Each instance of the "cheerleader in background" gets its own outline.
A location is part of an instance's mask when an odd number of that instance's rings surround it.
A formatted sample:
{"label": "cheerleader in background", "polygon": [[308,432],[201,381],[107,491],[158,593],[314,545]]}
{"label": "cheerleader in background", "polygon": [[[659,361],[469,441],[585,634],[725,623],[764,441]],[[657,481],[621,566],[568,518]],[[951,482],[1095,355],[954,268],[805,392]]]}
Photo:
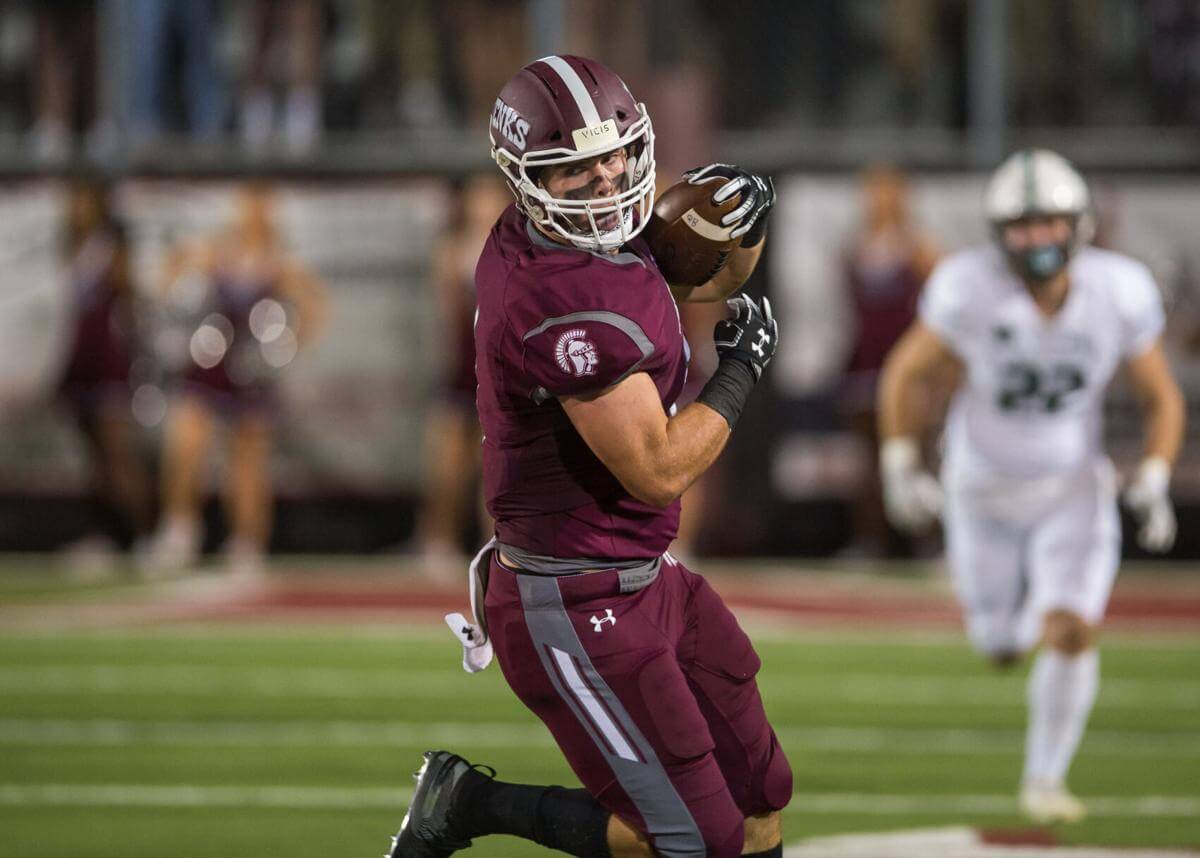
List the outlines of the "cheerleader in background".
{"label": "cheerleader in background", "polygon": [[231,572],[252,578],[261,572],[270,540],[273,512],[270,461],[279,408],[277,384],[280,371],[318,334],[326,318],[326,299],[323,284],[284,249],[272,219],[272,197],[267,189],[254,185],[241,192],[234,224],[217,238],[179,246],[167,264],[167,291],[201,289],[199,322],[190,333],[181,385],[171,404],[166,425],[161,484],[163,512],[154,547],[155,566],[164,571],[185,569],[197,561],[202,544],[201,506],[208,453],[217,428],[224,428],[227,439],[223,494],[229,533],[223,552]]}

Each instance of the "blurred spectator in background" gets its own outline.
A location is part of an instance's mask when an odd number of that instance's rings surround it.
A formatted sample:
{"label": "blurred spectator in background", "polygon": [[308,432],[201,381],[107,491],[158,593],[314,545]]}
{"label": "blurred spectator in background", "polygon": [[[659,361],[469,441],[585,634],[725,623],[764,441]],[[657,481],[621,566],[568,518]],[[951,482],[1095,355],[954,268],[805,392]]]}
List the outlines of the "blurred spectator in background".
{"label": "blurred spectator in background", "polygon": [[434,250],[431,272],[439,317],[442,377],[439,396],[434,402],[425,421],[425,468],[421,505],[416,526],[417,545],[431,577],[457,575],[463,565],[463,541],[472,515],[478,513],[484,542],[491,536],[491,526],[479,494],[480,456],[480,429],[475,405],[476,383],[473,321],[476,307],[474,284],[475,266],[493,225],[513,198],[501,180],[490,175],[475,175],[459,189],[453,220]]}
{"label": "blurred spectator in background", "polygon": [[864,556],[879,556],[894,553],[898,536],[886,523],[878,474],[875,398],[877,381],[886,355],[915,317],[917,299],[923,283],[937,261],[936,245],[912,222],[905,176],[893,166],[879,164],[869,168],[862,176],[863,219],[846,252],[844,261],[845,283],[856,326],[843,388],[843,406],[852,431],[861,438],[868,460],[852,503],[853,539],[848,553]]}
{"label": "blurred spectator in background", "polygon": [[147,470],[138,453],[132,417],[130,376],[135,353],[134,292],[130,279],[129,250],[125,232],[112,210],[107,187],[98,181],[83,180],[69,188],[65,244],[74,320],[72,342],[59,389],[84,439],[92,463],[91,518],[96,531],[71,547],[69,555],[79,571],[108,572],[118,549],[130,549],[148,534],[151,522],[151,500]]}
{"label": "blurred spectator in background", "polygon": [[[321,77],[327,6],[319,0],[254,0],[246,10],[250,47],[240,108],[240,131],[244,145],[253,150],[262,150],[280,130],[285,147],[293,156],[310,152],[320,138],[322,127]],[[277,122],[276,89],[283,93],[282,123]]]}
{"label": "blurred spectator in background", "polygon": [[271,532],[273,500],[269,474],[272,445],[279,406],[276,385],[280,372],[293,360],[300,346],[312,340],[327,316],[323,285],[283,248],[273,221],[271,195],[265,187],[253,186],[242,191],[235,221],[223,236],[178,248],[168,266],[168,291],[204,290],[203,318],[189,339],[190,366],[168,415],[162,469],[163,515],[154,548],[154,563],[162,570],[182,569],[196,562],[202,543],[200,505],[204,494],[207,454],[218,420],[228,431],[228,457],[224,471],[224,496],[230,533],[223,550],[231,572],[250,577],[260,572]]}
{"label": "blurred spectator in background", "polygon": [[1142,0],[1140,13],[1147,28],[1146,49],[1149,55],[1149,66],[1151,82],[1150,93],[1155,113],[1154,120],[1168,124],[1197,126],[1200,122],[1200,4],[1183,0]]}
{"label": "blurred spectator in background", "polygon": [[445,0],[445,10],[453,24],[454,55],[463,112],[467,128],[478,128],[490,114],[497,95],[507,80],[509,70],[520,66],[529,59],[527,53],[530,42],[526,30],[526,0]]}
{"label": "blurred spectator in background", "polygon": [[[737,14],[730,15],[730,5],[722,0],[697,0],[697,5],[721,39],[713,60],[720,63],[722,91],[723,123],[737,127],[769,126],[784,127],[798,122],[821,125],[836,123],[848,100],[844,97],[850,80],[862,61],[860,46],[852,28],[855,6],[838,0],[810,0],[804,3],[759,2],[738,4]],[[876,4],[864,4],[869,13]]]}
{"label": "blurred spectator in background", "polygon": [[203,139],[214,139],[223,130],[226,113],[225,92],[215,59],[217,11],[215,0],[133,0],[130,6],[130,40],[136,47],[129,60],[131,111],[131,140],[136,147],[155,143],[167,124],[164,120],[172,78],[172,58],[178,57],[182,85],[178,88],[184,99],[189,132]]}
{"label": "blurred spectator in background", "polygon": [[965,125],[968,78],[965,29],[968,7],[956,0],[889,0],[885,8],[884,51],[885,69],[896,94],[885,109],[895,110],[893,121],[907,125],[946,125],[959,128]]}
{"label": "blurred spectator in background", "polygon": [[1106,88],[1101,84],[1097,62],[1101,24],[1093,0],[1019,0],[1009,5],[1012,15],[1012,35],[1010,43],[1014,80],[1014,114],[1025,125],[1067,125],[1080,123],[1092,112],[1091,105]]}
{"label": "blurred spectator in background", "polygon": [[442,66],[448,51],[444,16],[431,0],[413,0],[400,4],[387,0],[373,0],[368,10],[367,38],[371,41],[372,66],[369,85],[375,93],[373,125],[389,125],[398,117],[403,127],[413,129],[441,128],[451,124],[454,115],[448,97]]}
{"label": "blurred spectator in background", "polygon": [[96,123],[97,77],[96,46],[96,0],[26,0],[33,11],[35,36],[32,64],[32,76],[34,124],[29,135],[30,154],[40,163],[59,163],[70,157],[75,134],[81,129],[90,129]]}

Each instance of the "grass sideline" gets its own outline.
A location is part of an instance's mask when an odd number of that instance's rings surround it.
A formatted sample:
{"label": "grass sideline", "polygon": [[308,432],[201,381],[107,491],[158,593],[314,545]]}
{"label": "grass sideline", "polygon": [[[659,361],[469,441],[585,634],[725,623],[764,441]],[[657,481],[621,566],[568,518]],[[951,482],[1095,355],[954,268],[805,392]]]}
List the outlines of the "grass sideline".
{"label": "grass sideline", "polygon": [[[571,784],[574,779],[541,726],[513,698],[496,669],[474,677],[461,673],[452,638],[435,624],[333,623],[317,624],[212,621],[45,631],[0,629],[0,829],[5,832],[4,854],[138,858],[150,855],[307,858],[381,854],[399,821],[412,772],[424,747],[438,743],[497,768],[504,779]],[[994,830],[1028,829],[1014,808],[1023,726],[1023,672],[994,676],[952,630],[788,626],[777,621],[753,633],[765,663],[760,684],[795,770],[797,794],[784,816],[788,843],[827,834],[965,825]],[[1127,847],[1197,847],[1200,843],[1200,681],[1200,635],[1177,632],[1141,634],[1126,631],[1103,638],[1104,683],[1090,729],[1072,773],[1072,785],[1097,811],[1084,823],[1052,829],[1057,841]],[[489,838],[470,853],[505,858],[556,854],[503,838]],[[38,594],[23,588],[21,602],[54,606],[73,597],[51,584]],[[103,588],[88,587],[76,595],[102,600]]]}

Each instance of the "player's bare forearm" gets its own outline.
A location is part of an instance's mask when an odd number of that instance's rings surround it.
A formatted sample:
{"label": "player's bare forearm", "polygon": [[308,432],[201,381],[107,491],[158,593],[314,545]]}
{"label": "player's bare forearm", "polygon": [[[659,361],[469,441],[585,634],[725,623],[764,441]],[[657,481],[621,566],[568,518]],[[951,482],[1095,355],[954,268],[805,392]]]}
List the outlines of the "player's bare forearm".
{"label": "player's bare forearm", "polygon": [[722,450],[730,433],[728,422],[713,409],[695,402],[671,417],[664,412],[652,381],[646,373],[637,373],[594,397],[561,397],[561,404],[584,441],[629,493],[643,502],[660,507],[667,507],[710,466]]}
{"label": "player's bare forearm", "polygon": [[922,400],[920,393],[939,369],[946,369],[956,364],[957,359],[931,330],[918,321],[911,326],[888,355],[881,374],[877,398],[880,439],[920,435],[925,427],[917,404]]}
{"label": "player's bare forearm", "polygon": [[1168,463],[1174,463],[1182,443],[1186,418],[1185,400],[1172,374],[1160,342],[1155,344],[1144,353],[1130,360],[1128,366],[1129,376],[1144,407],[1145,458],[1160,458]]}
{"label": "player's bare forearm", "polygon": [[621,465],[614,464],[609,466],[628,492],[644,502],[663,509],[680,497],[717,459],[731,434],[728,424],[719,413],[701,403],[693,403],[666,421],[662,435],[646,438],[643,447]]}
{"label": "player's bare forearm", "polygon": [[1158,457],[1173,465],[1178,455],[1185,425],[1185,412],[1182,397],[1168,401],[1158,401],[1147,410],[1145,422],[1145,458]]}
{"label": "player's bare forearm", "polygon": [[731,433],[728,423],[717,411],[699,402],[693,402],[668,420],[666,452],[657,464],[662,482],[672,496],[667,503],[679,496],[714,463],[726,445]]}
{"label": "player's bare forearm", "polygon": [[753,247],[745,248],[738,246],[732,250],[729,260],[719,273],[707,282],[697,287],[672,286],[671,291],[678,302],[703,303],[723,300],[738,291],[750,277],[756,266],[766,243],[765,239]]}
{"label": "player's bare forearm", "polygon": [[918,435],[921,428],[914,414],[915,391],[920,379],[914,363],[902,350],[905,340],[901,340],[889,355],[883,367],[878,386],[877,403],[879,437],[884,440],[897,437]]}

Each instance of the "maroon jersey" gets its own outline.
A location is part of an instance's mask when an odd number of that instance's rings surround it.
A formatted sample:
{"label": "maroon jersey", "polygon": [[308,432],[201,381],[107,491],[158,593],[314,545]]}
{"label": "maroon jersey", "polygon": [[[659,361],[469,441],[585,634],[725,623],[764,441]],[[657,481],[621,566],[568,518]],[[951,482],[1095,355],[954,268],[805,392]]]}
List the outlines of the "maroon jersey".
{"label": "maroon jersey", "polygon": [[915,318],[917,301],[923,281],[912,253],[901,253],[879,259],[864,253],[853,253],[846,259],[846,275],[857,325],[857,334],[848,367],[849,372],[879,371],[893,346]]}
{"label": "maroon jersey", "polygon": [[97,233],[83,243],[72,262],[71,276],[75,322],[73,340],[61,386],[68,396],[84,407],[91,406],[111,394],[127,396],[133,353],[132,310],[128,296],[121,292],[116,268],[118,248],[113,236]]}
{"label": "maroon jersey", "polygon": [[250,321],[253,308],[262,300],[278,296],[277,275],[272,272],[255,275],[243,275],[231,270],[219,270],[214,279],[214,288],[210,297],[211,310],[228,320],[233,333],[232,344],[215,365],[207,367],[194,364],[190,367],[185,380],[189,387],[201,393],[214,393],[224,396],[253,398],[261,391],[271,386],[274,376],[265,372],[265,367],[258,358],[259,342],[252,334]]}
{"label": "maroon jersey", "polygon": [[662,510],[631,497],[579,436],[556,397],[602,390],[635,372],[648,372],[669,414],[686,380],[687,354],[675,303],[643,240],[635,239],[615,254],[597,254],[556,243],[535,231],[514,205],[509,207],[493,229],[475,270],[478,308],[475,331],[478,410],[484,435],[484,490],[500,542],[534,553],[564,558],[651,558],[664,552],[678,531],[679,501]]}
{"label": "maroon jersey", "polygon": [[461,407],[469,408],[475,397],[476,380],[475,375],[476,354],[473,331],[474,285],[467,277],[462,277],[463,285],[459,299],[456,303],[450,323],[455,352],[452,356],[444,384],[444,393],[447,400]]}

